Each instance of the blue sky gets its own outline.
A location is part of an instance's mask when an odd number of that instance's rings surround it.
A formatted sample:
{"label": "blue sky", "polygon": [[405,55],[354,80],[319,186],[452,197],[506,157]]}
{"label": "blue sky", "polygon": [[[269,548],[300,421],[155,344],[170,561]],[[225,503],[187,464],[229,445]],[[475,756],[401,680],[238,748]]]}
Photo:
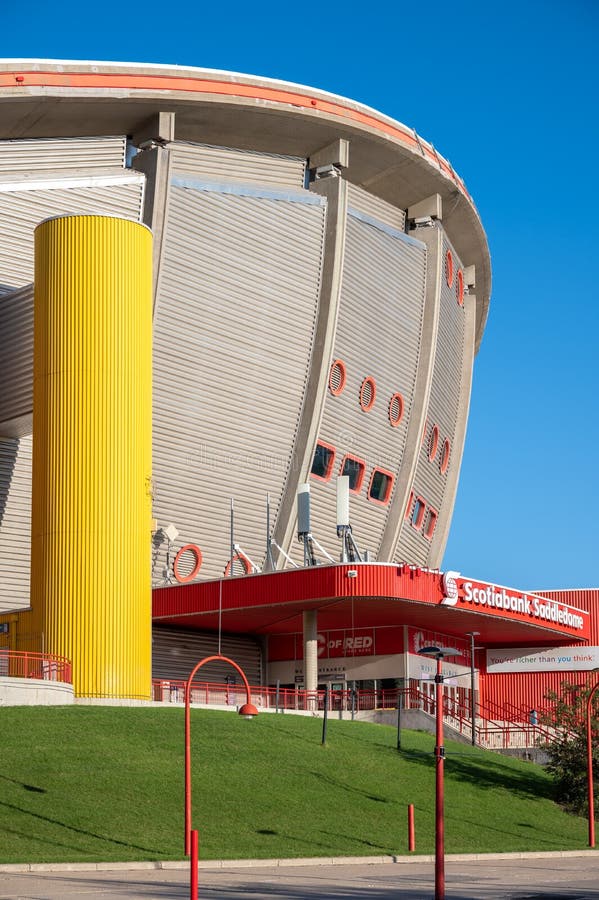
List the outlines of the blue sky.
{"label": "blue sky", "polygon": [[494,279],[489,324],[476,362],[468,435],[445,566],[475,577],[522,588],[597,587],[599,481],[598,368],[599,299],[596,278],[599,238],[599,177],[596,172],[599,147],[599,0],[509,0],[493,4],[458,2],[339,4],[221,3],[105,3],[88,8],[69,1],[55,5],[35,0],[26,6],[5,3],[0,13],[1,57],[50,58],[169,63],[226,69],[279,78],[321,88],[365,103],[413,127],[436,146],[462,176],[477,205],[489,239]]}

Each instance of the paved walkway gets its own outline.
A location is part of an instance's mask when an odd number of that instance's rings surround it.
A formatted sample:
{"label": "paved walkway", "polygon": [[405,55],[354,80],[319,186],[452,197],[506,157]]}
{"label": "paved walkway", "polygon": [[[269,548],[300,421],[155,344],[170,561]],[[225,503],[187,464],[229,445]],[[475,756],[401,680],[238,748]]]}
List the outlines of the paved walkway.
{"label": "paved walkway", "polygon": [[[353,863],[288,865],[289,861],[272,867],[254,863],[239,869],[225,863],[221,869],[200,869],[200,900],[364,900],[433,900],[433,862],[422,857],[390,863]],[[516,855],[448,858],[446,868],[446,900],[568,900],[599,900],[599,852],[590,851],[583,855]],[[187,867],[151,869],[146,867],[95,871],[36,871],[22,874],[7,872],[5,866],[0,874],[0,899],[5,900],[97,900],[182,900],[189,897],[189,875]]]}

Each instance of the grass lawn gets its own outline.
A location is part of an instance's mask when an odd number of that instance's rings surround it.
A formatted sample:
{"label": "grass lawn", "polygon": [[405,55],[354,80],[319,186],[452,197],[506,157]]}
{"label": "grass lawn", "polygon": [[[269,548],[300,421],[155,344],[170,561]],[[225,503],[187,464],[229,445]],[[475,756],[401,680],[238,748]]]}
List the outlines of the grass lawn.
{"label": "grass lawn", "polygon": [[[415,805],[417,853],[432,853],[434,848],[434,736],[405,730],[398,754],[394,727],[329,720],[327,747],[321,747],[321,719],[265,714],[250,723],[231,713],[196,709],[192,713],[193,779],[193,826],[200,831],[200,858],[258,858],[334,855],[369,855],[407,852],[407,804]],[[3,708],[0,744],[0,862],[123,861],[183,858],[183,713],[182,709],[83,707]],[[446,849],[447,853],[577,849],[586,847],[587,820],[567,814],[551,801],[551,782],[541,767],[447,741],[446,776]]]}

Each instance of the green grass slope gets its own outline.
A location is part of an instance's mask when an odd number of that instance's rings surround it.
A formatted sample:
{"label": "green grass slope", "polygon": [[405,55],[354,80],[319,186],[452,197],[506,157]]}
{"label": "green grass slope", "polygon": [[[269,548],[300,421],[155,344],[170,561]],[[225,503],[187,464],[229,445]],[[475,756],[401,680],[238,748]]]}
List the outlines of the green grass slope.
{"label": "green grass slope", "polygon": [[[406,853],[407,849],[407,804],[415,805],[417,853],[431,853],[434,847],[434,737],[420,732],[404,732],[399,754],[393,727],[329,720],[327,747],[321,747],[321,719],[265,714],[250,723],[231,713],[196,710],[192,711],[193,778],[193,826],[200,831],[200,858],[253,858]],[[3,708],[0,744],[0,862],[123,861],[183,858],[183,713],[181,709],[85,707],[53,708]],[[551,781],[540,767],[447,741],[446,778],[446,847],[447,853],[577,849],[586,846],[586,820],[564,813],[551,799]]]}

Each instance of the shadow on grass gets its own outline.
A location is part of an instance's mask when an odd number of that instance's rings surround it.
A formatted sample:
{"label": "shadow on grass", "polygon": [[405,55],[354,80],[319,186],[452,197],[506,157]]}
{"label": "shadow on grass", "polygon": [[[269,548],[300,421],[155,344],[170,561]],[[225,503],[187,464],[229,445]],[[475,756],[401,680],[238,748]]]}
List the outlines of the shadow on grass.
{"label": "shadow on grass", "polygon": [[[47,816],[27,810],[5,801],[0,801],[0,806],[10,810],[33,818],[39,821],[60,827],[72,832],[104,842],[141,851],[147,853],[158,855],[161,852],[153,848],[144,847],[130,842],[120,840],[91,832],[84,829],[69,825],[65,823]],[[36,836],[30,835],[30,839]]]}
{"label": "shadow on grass", "polygon": [[46,789],[42,788],[22,782],[18,780],[5,775],[0,773],[0,779],[5,781],[16,785],[23,788],[25,790],[31,792],[44,794],[47,793]]}
{"label": "shadow on grass", "polygon": [[[445,758],[445,774],[448,779],[468,783],[477,787],[505,789],[527,799],[554,799],[554,790],[551,781],[545,776],[535,771],[519,771],[503,764],[498,760],[473,756],[453,756],[449,750]],[[431,768],[435,766],[435,759],[428,753],[420,753],[412,751],[400,751],[401,755],[412,762]]]}
{"label": "shadow on grass", "polygon": [[370,800],[380,803],[388,803],[392,801],[384,797],[378,796],[348,783],[324,774],[315,771],[308,773],[316,779],[324,782],[332,787],[339,788],[349,793],[360,795]]}

